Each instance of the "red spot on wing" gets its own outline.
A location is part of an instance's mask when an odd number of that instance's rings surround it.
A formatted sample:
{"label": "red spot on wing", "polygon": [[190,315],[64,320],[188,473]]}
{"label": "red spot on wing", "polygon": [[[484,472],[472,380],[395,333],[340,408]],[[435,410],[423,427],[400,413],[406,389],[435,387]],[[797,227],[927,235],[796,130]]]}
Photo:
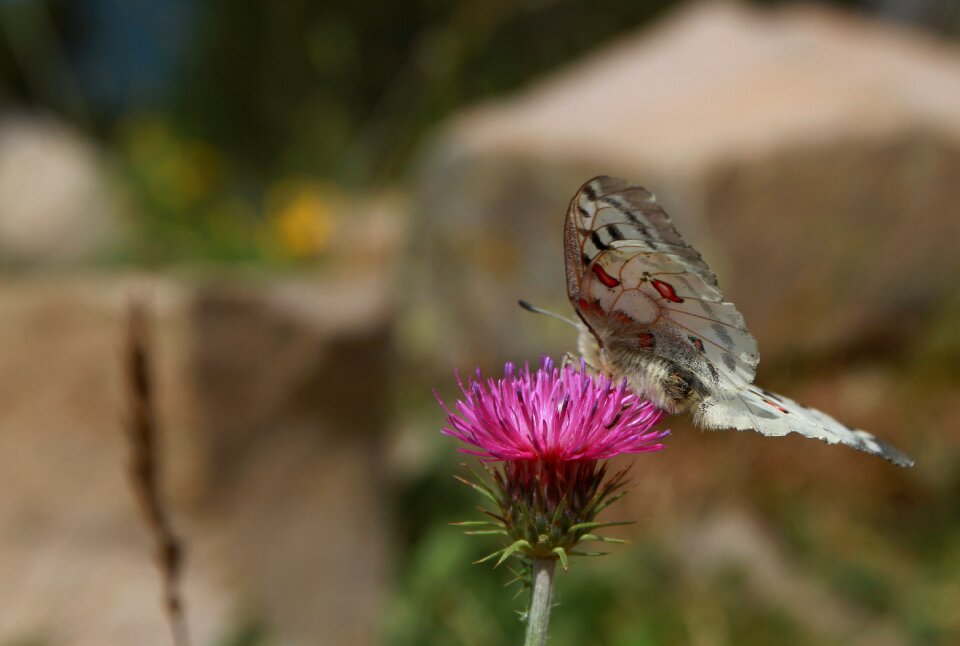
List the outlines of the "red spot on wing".
{"label": "red spot on wing", "polygon": [[655,347],[656,343],[655,337],[652,333],[644,331],[638,334],[637,338],[640,348],[644,349],[651,350]]}
{"label": "red spot on wing", "polygon": [[772,407],[777,410],[785,414],[789,414],[789,411],[783,407],[767,399],[763,399],[764,402]]}
{"label": "red spot on wing", "polygon": [[593,264],[592,270],[599,280],[608,288],[613,288],[620,285],[620,281],[610,276],[600,264]]}
{"label": "red spot on wing", "polygon": [[673,286],[666,282],[655,279],[651,281],[653,285],[661,295],[664,298],[675,303],[680,303],[684,302],[684,299],[678,296]]}
{"label": "red spot on wing", "polygon": [[604,315],[605,313],[598,300],[590,301],[582,297],[578,301],[577,306],[584,312],[588,312],[592,310],[600,315]]}
{"label": "red spot on wing", "polygon": [[688,336],[688,338],[697,350],[701,352],[701,353],[705,352],[704,344],[700,338],[693,336]]}

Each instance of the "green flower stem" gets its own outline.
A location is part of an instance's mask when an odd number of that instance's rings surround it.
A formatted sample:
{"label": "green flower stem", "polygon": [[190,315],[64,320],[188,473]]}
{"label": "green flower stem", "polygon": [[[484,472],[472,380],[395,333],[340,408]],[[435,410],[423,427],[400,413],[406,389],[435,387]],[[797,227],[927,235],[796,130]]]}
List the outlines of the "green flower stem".
{"label": "green flower stem", "polygon": [[532,595],[528,619],[525,646],[543,646],[547,643],[548,627],[553,595],[553,585],[556,562],[556,558],[532,558],[532,578],[533,582]]}

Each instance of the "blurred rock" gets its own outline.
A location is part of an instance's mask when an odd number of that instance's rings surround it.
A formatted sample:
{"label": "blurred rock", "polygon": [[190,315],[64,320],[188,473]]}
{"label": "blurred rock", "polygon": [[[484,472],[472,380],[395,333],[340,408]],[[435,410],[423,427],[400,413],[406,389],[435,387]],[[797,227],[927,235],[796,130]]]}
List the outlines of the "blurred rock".
{"label": "blurred rock", "polygon": [[686,237],[715,270],[728,298],[739,306],[768,360],[787,350],[827,349],[853,342],[872,352],[894,352],[910,342],[920,321],[958,284],[960,258],[955,251],[960,232],[960,54],[956,47],[906,29],[809,6],[763,11],[726,3],[689,7],[653,29],[622,41],[514,97],[472,110],[449,124],[426,151],[418,176],[421,223],[417,236],[426,288],[420,294],[437,304],[436,328],[446,333],[431,340],[445,361],[492,363],[574,348],[573,332],[552,320],[533,320],[514,305],[519,296],[567,313],[560,234],[566,203],[581,183],[595,174],[624,175],[653,190]]}
{"label": "blurred rock", "polygon": [[200,518],[223,516],[222,567],[252,618],[282,638],[281,643],[365,644],[374,641],[377,612],[384,590],[390,535],[386,518],[388,501],[383,470],[388,369],[391,364],[390,317],[383,287],[355,273],[351,278],[319,284],[287,283],[269,288],[201,289],[192,307],[193,328],[190,372],[203,445],[197,453],[203,457]]}
{"label": "blurred rock", "polygon": [[8,279],[0,292],[0,465],[0,641],[80,645],[169,643],[150,538],[127,482],[127,449],[121,424],[125,409],[121,361],[127,300],[134,292],[150,301],[155,314],[152,334],[170,514],[187,547],[185,598],[195,644],[215,643],[247,625],[282,644],[372,644],[390,553],[381,462],[391,309],[383,284],[355,273],[350,279],[324,278],[240,284],[93,277],[70,280]]}
{"label": "blurred rock", "polygon": [[50,117],[18,115],[0,116],[0,261],[30,264],[85,260],[102,251],[117,236],[116,202],[106,175],[104,164],[93,143],[65,124]]}
{"label": "blurred rock", "polygon": [[678,562],[686,565],[693,580],[706,580],[709,576],[725,569],[742,572],[757,598],[799,618],[798,622],[824,642],[841,637],[844,643],[868,646],[893,646],[910,643],[899,627],[868,615],[855,605],[838,596],[820,581],[792,563],[791,555],[772,539],[766,526],[742,510],[722,508],[691,524],[683,533],[666,544],[675,552]]}

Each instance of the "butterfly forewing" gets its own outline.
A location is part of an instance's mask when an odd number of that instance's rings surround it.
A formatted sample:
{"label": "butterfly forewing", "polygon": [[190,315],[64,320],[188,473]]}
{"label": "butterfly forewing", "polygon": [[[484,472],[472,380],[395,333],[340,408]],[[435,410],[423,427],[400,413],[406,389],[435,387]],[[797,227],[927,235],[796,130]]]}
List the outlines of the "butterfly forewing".
{"label": "butterfly forewing", "polygon": [[696,250],[685,243],[665,212],[645,189],[614,178],[600,177],[586,183],[572,199],[565,224],[565,244],[568,296],[580,315],[598,339],[628,335],[642,339],[641,347],[663,354],[697,376],[714,393],[730,395],[751,383],[758,358],[755,341],[745,328],[743,319],[732,304],[724,302],[716,280]]}

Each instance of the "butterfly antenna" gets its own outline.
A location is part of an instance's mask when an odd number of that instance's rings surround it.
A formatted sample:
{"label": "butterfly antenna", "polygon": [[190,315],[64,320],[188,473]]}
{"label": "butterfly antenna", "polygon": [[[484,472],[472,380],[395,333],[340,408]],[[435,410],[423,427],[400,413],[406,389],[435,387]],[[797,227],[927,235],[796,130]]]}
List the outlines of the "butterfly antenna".
{"label": "butterfly antenna", "polygon": [[526,301],[521,299],[522,300],[518,300],[518,305],[524,309],[531,312],[545,315],[562,321],[574,327],[579,329],[577,322],[571,319],[553,312],[539,308]]}

